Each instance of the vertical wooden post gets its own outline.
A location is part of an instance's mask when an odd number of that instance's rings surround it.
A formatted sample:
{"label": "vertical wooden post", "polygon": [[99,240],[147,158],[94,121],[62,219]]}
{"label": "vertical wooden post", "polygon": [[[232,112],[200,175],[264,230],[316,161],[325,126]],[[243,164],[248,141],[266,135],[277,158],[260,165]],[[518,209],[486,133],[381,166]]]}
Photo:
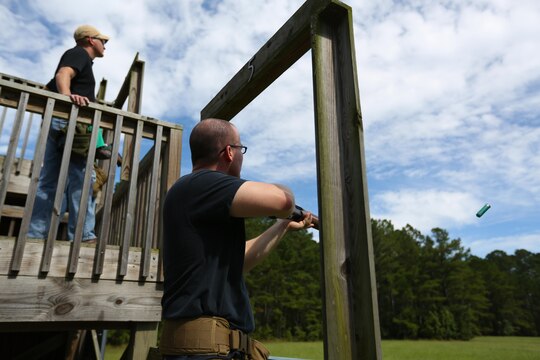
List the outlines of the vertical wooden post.
{"label": "vertical wooden post", "polygon": [[134,146],[130,157],[133,165],[130,173],[126,215],[122,240],[121,241],[119,258],[118,276],[125,276],[127,272],[130,241],[133,235],[136,205],[137,187],[139,165],[138,158],[139,160],[143,128],[144,124],[142,120],[138,120],[134,140]]}
{"label": "vertical wooden post", "polygon": [[25,155],[29,137],[32,126],[33,113],[30,113],[28,117],[28,121],[26,129],[24,138],[23,139],[23,143],[16,169],[16,175],[20,174]]}
{"label": "vertical wooden post", "polygon": [[95,111],[92,126],[92,130],[85,168],[84,178],[78,212],[74,237],[71,245],[68,263],[68,274],[75,274],[78,266],[78,262],[80,251],[80,247],[84,230],[84,225],[87,213],[89,198],[88,194],[89,194],[92,184],[92,176],[97,139],[101,117],[101,111]]}
{"label": "vertical wooden post", "polygon": [[121,115],[117,115],[114,130],[114,137],[112,145],[112,150],[113,158],[109,161],[107,181],[104,192],[105,192],[103,210],[103,217],[95,253],[95,260],[93,270],[93,275],[96,276],[101,275],[103,270],[105,256],[106,246],[109,242],[109,233],[111,221],[111,214],[115,177],[116,161],[114,161],[116,154],[118,154],[121,131],[123,121],[123,117]]}
{"label": "vertical wooden post", "polygon": [[155,322],[140,322],[134,324],[131,329],[130,341],[121,359],[146,360],[149,352],[150,348],[156,346],[157,342],[157,332],[159,323]]}
{"label": "vertical wooden post", "polygon": [[0,121],[0,137],[1,135],[7,112],[7,107],[3,107],[2,116],[1,114]]}
{"label": "vertical wooden post", "polygon": [[150,268],[150,260],[153,236],[154,232],[154,221],[156,213],[158,196],[157,190],[158,186],[158,180],[159,164],[161,156],[162,135],[163,127],[158,125],[156,132],[155,142],[153,150],[153,159],[150,183],[150,193],[148,197],[148,210],[146,217],[147,224],[143,242],[143,252],[141,262],[140,276],[145,278],[148,276]]}
{"label": "vertical wooden post", "polygon": [[[180,176],[180,166],[182,146],[182,138],[183,130],[171,128],[169,131],[167,145],[164,152],[162,166],[162,171],[160,185],[160,198],[159,211],[162,212],[165,197],[167,192]],[[158,267],[158,281],[164,281],[163,274],[163,219],[161,215],[158,235],[158,246],[159,250]]]}
{"label": "vertical wooden post", "polygon": [[0,215],[2,210],[7,193],[12,166],[16,155],[17,145],[18,143],[24,117],[30,94],[22,92],[19,100],[17,112],[10,139],[7,153],[4,162],[3,175],[0,181]]}
{"label": "vertical wooden post", "polygon": [[[142,98],[142,84],[144,73],[144,62],[140,61],[136,61],[133,65],[130,71],[129,94],[127,110],[129,112],[140,114]],[[131,169],[133,165],[131,158],[131,155],[133,151],[134,144],[134,140],[131,135],[125,134],[124,137],[124,144],[122,158],[123,158],[120,176],[121,180],[129,181]]]}
{"label": "vertical wooden post", "polygon": [[325,333],[325,359],[382,359],[380,336],[368,198],[363,141],[363,133],[356,74],[351,9],[342,5],[332,4],[315,18],[312,27],[312,51],[313,65],[318,179],[319,183],[319,211],[322,221],[320,232],[324,270]]}
{"label": "vertical wooden post", "polygon": [[62,202],[64,194],[65,187],[67,180],[71,154],[79,110],[78,105],[72,105],[67,126],[67,130],[58,180],[53,206],[53,212],[51,216],[50,226],[48,236],[45,243],[40,270],[42,272],[48,272],[50,268],[53,249],[60,220]]}
{"label": "vertical wooden post", "polygon": [[107,85],[107,80],[103,78],[102,79],[99,86],[98,92],[96,96],[96,98],[100,100],[104,100],[105,98],[106,91]]}
{"label": "vertical wooden post", "polygon": [[45,152],[46,144],[49,131],[52,119],[52,115],[55,103],[55,99],[47,99],[46,107],[44,112],[43,121],[34,154],[33,165],[34,169],[32,172],[30,184],[26,201],[23,219],[22,219],[19,233],[16,245],[14,249],[10,271],[16,272],[20,270],[21,263],[27,238],[27,233],[29,228],[33,210],[34,203],[36,196],[38,183]]}

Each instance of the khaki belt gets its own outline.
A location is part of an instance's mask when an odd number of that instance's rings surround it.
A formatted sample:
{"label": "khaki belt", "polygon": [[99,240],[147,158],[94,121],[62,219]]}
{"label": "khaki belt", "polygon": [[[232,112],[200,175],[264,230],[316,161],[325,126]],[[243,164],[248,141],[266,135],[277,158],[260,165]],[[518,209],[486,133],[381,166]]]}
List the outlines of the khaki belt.
{"label": "khaki belt", "polygon": [[227,320],[219,317],[199,317],[199,318],[184,320],[164,320],[162,333],[160,341],[160,350],[163,355],[226,355],[233,351],[241,351],[246,359],[261,360],[267,360],[270,352],[259,342],[251,338],[246,334],[239,330],[230,329],[229,324]]}

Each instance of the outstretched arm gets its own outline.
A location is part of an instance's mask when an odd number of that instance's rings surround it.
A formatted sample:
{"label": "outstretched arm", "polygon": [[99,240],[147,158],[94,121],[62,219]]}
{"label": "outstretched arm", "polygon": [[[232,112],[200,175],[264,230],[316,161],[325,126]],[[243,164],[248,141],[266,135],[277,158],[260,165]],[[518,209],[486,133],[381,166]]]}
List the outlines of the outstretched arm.
{"label": "outstretched arm", "polygon": [[244,263],[244,272],[247,272],[263,260],[278,244],[287,231],[303,229],[311,226],[312,217],[311,213],[305,213],[301,220],[297,221],[286,220],[292,214],[295,207],[295,201],[294,196],[291,190],[285,186],[276,184],[271,184],[259,182],[248,181],[241,185],[236,194],[231,205],[230,214],[235,217],[262,217],[271,216],[279,218],[276,223],[269,228],[259,236],[246,242],[245,258]]}
{"label": "outstretched arm", "polygon": [[303,219],[298,222],[284,219],[278,219],[275,224],[274,224],[259,236],[246,242],[244,265],[243,271],[246,272],[250,270],[266,258],[274,248],[278,245],[280,241],[287,232],[297,230],[308,228],[312,226],[312,216],[309,212],[305,214]]}

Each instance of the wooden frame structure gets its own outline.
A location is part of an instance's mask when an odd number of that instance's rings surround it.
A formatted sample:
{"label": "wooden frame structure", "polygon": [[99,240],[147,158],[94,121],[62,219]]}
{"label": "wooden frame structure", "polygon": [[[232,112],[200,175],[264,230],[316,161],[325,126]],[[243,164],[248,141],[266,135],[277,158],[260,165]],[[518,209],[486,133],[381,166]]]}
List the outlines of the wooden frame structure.
{"label": "wooden frame structure", "polygon": [[[0,73],[0,106],[4,106],[1,120],[3,126],[7,107],[16,110],[7,152],[2,158],[2,175],[0,179],[0,221],[10,229],[0,240],[0,332],[54,331],[126,328],[131,329],[131,339],[123,359],[146,359],[151,346],[156,346],[158,324],[161,319],[162,273],[161,269],[162,229],[159,214],[165,193],[180,175],[182,126],[139,115],[144,63],[136,56],[120,92],[114,103],[98,102],[82,108],[73,105],[68,97],[45,90],[43,85]],[[108,176],[97,207],[96,226],[97,244],[89,245],[82,243],[82,232],[88,199],[82,196],[75,234],[73,242],[60,241],[57,230],[62,221],[60,211],[75,131],[76,123],[93,124],[85,174],[92,174],[98,129],[103,128],[114,155],[119,153],[122,134],[125,138],[121,181],[117,184],[117,161],[106,160],[97,162]],[[53,117],[69,119],[49,234],[46,240],[32,240],[27,237],[47,137]],[[35,142],[33,160],[16,157],[26,113],[39,114],[42,118],[40,132]],[[63,337],[57,336],[22,350],[18,356],[47,353],[65,345]],[[87,193],[91,184],[90,175],[86,175],[81,193]],[[106,82],[101,82],[98,98],[104,98]],[[22,140],[24,149],[28,143],[28,129]],[[127,99],[129,111],[120,110]]]}
{"label": "wooden frame structure", "polygon": [[325,334],[325,359],[382,359],[368,196],[363,139],[363,130],[356,71],[352,16],[352,8],[336,0],[308,0],[249,61],[210,102],[201,112],[201,119],[215,117],[230,120],[311,48],[312,53],[316,135],[320,234],[324,274]]}
{"label": "wooden frame structure", "polygon": [[[157,324],[161,318],[160,223],[156,216],[165,192],[179,176],[182,127],[139,115],[144,64],[136,57],[115,102],[94,104],[82,109],[73,106],[68,97],[44,90],[42,85],[0,74],[0,105],[17,109],[7,153],[3,159],[0,186],[0,220],[9,219],[10,233],[0,240],[0,332],[29,331],[38,325],[43,331],[127,327],[133,329],[130,343],[123,359],[146,359],[149,347],[155,345]],[[216,117],[230,120],[309,50],[312,54],[314,91],[321,254],[323,264],[325,349],[325,359],[382,359],[380,337],[361,115],[356,70],[351,7],[335,0],[308,0],[229,82],[201,112],[201,118]],[[113,154],[118,153],[121,133],[127,137],[120,185],[114,190],[115,176],[109,175],[103,194],[99,219],[99,242],[93,247],[81,243],[83,217],[79,218],[74,242],[57,241],[56,231],[52,229],[46,241],[33,241],[26,238],[39,172],[30,170],[42,162],[47,133],[53,116],[70,120],[58,188],[63,189],[76,122],[94,124],[87,163],[93,163],[98,127],[108,130],[107,140],[113,142]],[[26,112],[41,114],[43,121],[32,161],[15,158]],[[20,183],[16,177],[25,175],[29,177],[24,206],[8,203]],[[27,350],[24,354],[40,353],[62,343],[61,338],[52,338]],[[54,229],[62,222],[58,210],[62,199],[59,195],[55,200]],[[153,146],[139,162],[143,138],[153,141]],[[106,161],[100,165],[110,174],[116,174],[116,164]],[[104,98],[106,83],[102,82],[98,95]],[[119,110],[129,97],[128,111]],[[87,178],[83,186],[88,189],[90,182]],[[88,206],[83,197],[81,208]],[[0,123],[4,123],[5,109]]]}

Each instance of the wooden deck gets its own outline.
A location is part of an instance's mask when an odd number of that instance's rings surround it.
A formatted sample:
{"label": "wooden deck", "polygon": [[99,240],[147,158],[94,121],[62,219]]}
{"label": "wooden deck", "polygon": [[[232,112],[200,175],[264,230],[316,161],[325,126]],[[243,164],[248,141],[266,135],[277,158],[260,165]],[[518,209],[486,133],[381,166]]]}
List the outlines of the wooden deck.
{"label": "wooden deck", "polygon": [[[0,342],[1,350],[10,354],[61,353],[67,338],[64,332],[85,329],[106,329],[125,328],[131,330],[131,340],[125,354],[125,359],[146,359],[150,347],[156,345],[158,324],[161,319],[162,276],[161,255],[162,232],[159,214],[165,193],[180,175],[182,126],[139,115],[136,111],[140,108],[140,87],[143,67],[137,56],[115,103],[98,102],[81,109],[72,104],[68,97],[45,90],[42,85],[0,73],[0,124],[10,131],[9,141],[2,139],[5,151],[0,158],[0,333],[21,333],[21,337],[11,336],[9,341]],[[80,210],[74,241],[65,241],[66,214],[60,217],[63,190],[66,182],[76,123],[93,124],[85,174],[90,174],[95,163],[106,173],[107,180],[98,196],[95,229],[98,240],[94,245],[81,242],[85,210]],[[53,117],[69,120],[51,221],[51,229],[46,239],[38,240],[27,237],[48,132]],[[97,130],[103,128],[106,142],[113,145],[113,154],[122,154],[122,166],[118,168],[116,161],[106,160],[94,161]],[[28,349],[19,349],[25,336],[36,331],[44,333],[44,338]],[[83,184],[83,194],[92,184],[88,175]],[[86,209],[89,199],[82,197],[80,209]],[[33,138],[31,129],[39,126],[40,131]],[[121,110],[125,100],[132,112]]]}

